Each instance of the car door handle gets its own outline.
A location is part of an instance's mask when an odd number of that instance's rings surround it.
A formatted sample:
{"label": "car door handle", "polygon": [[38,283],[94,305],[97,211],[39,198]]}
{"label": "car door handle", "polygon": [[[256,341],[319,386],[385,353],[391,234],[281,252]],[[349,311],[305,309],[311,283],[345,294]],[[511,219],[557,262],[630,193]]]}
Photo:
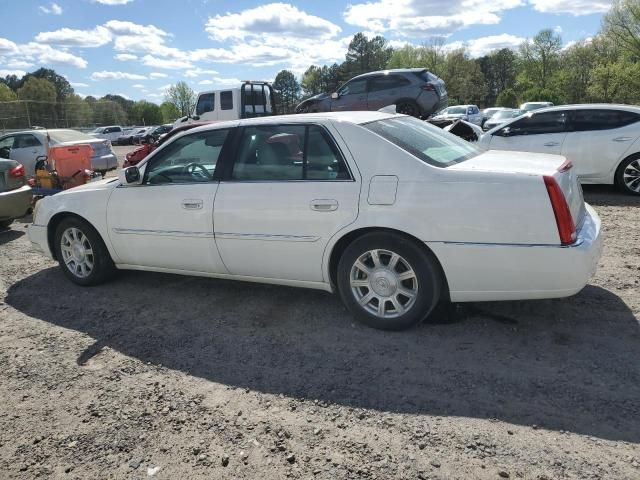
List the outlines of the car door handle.
{"label": "car door handle", "polygon": [[310,208],[315,211],[333,211],[337,210],[339,205],[337,200],[329,199],[319,199],[310,201]]}
{"label": "car door handle", "polygon": [[548,142],[543,145],[549,147],[558,146],[559,144],[559,142]]}
{"label": "car door handle", "polygon": [[631,137],[616,137],[618,138],[614,138],[613,141],[618,142],[626,142],[634,139]]}
{"label": "car door handle", "polygon": [[181,204],[183,209],[190,210],[197,210],[202,209],[203,205],[203,201],[202,200],[194,199],[184,199]]}

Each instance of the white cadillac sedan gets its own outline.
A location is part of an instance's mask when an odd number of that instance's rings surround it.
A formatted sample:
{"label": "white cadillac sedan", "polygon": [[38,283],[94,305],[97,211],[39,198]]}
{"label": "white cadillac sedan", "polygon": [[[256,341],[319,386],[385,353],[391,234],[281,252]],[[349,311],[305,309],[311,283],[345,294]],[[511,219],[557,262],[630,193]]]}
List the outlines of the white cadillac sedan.
{"label": "white cadillac sedan", "polygon": [[613,184],[626,193],[640,196],[640,108],[628,105],[598,104],[584,104],[547,108],[536,111],[504,123],[490,130],[481,137],[477,145],[483,149],[561,154],[573,163],[577,176],[583,184]]}
{"label": "white cadillac sedan", "polygon": [[375,112],[341,112],[250,119],[202,126],[185,132],[152,153],[140,165],[121,171],[120,178],[91,183],[44,199],[37,204],[28,237],[41,251],[58,261],[67,278],[80,285],[92,285],[105,281],[118,269],[145,270],[241,280],[338,291],[345,304],[358,320],[376,328],[400,330],[425,319],[439,301],[467,302],[472,301],[534,299],[570,296],[581,290],[593,274],[601,252],[600,220],[594,210],[585,203],[572,166],[561,156],[480,151],[471,144],[413,117]]}

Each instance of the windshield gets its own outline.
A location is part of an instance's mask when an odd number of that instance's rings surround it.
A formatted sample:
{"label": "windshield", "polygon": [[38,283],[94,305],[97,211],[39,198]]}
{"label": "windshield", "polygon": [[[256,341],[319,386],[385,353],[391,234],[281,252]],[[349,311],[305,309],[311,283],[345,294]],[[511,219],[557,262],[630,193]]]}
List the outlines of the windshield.
{"label": "windshield", "polygon": [[76,141],[95,141],[95,138],[78,131],[74,130],[49,130],[49,136],[52,142],[57,143],[62,143]]}
{"label": "windshield", "polygon": [[104,129],[104,127],[99,127],[97,128],[90,133],[103,133]]}
{"label": "windshield", "polygon": [[438,167],[444,167],[467,160],[478,155],[479,151],[476,147],[458,137],[428,123],[412,117],[398,117],[371,122],[363,125],[365,127],[425,162]]}
{"label": "windshield", "polygon": [[467,110],[467,108],[465,107],[451,107],[446,109],[445,113],[450,114],[465,114]]}
{"label": "windshield", "polygon": [[512,118],[519,112],[515,111],[507,110],[509,111],[499,111],[492,116],[492,118],[499,119],[508,118]]}

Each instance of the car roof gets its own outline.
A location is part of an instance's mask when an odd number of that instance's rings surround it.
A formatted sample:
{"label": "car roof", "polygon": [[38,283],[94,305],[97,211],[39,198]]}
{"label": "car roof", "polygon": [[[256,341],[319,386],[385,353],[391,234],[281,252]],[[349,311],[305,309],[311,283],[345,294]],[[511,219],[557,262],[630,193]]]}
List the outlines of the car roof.
{"label": "car roof", "polygon": [[594,103],[595,104],[572,104],[549,107],[543,109],[535,110],[533,113],[568,110],[607,110],[617,110],[633,112],[640,114],[640,107],[623,104],[606,104],[602,103],[598,104]]}
{"label": "car roof", "polygon": [[371,76],[383,74],[396,73],[419,73],[428,70],[425,68],[410,68],[408,69],[391,69],[369,72],[355,76],[351,80],[358,78],[365,78]]}

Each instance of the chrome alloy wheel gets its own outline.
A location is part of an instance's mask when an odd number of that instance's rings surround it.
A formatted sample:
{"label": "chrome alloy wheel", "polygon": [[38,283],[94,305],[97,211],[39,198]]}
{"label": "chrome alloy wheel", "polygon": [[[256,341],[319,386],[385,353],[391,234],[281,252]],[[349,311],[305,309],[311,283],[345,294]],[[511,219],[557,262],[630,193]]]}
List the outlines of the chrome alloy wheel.
{"label": "chrome alloy wheel", "polygon": [[637,159],[632,161],[628,164],[624,170],[623,175],[623,180],[625,184],[628,189],[635,192],[640,193],[640,160]]}
{"label": "chrome alloy wheel", "polygon": [[418,292],[418,280],[415,272],[407,260],[395,253],[388,250],[377,249],[368,251],[359,257],[352,266],[350,274],[350,284],[352,292],[357,302],[368,312],[380,318],[394,318],[402,315],[412,308],[415,303]]}
{"label": "chrome alloy wheel", "polygon": [[63,260],[66,266],[73,275],[80,278],[85,278],[90,275],[94,267],[94,256],[92,247],[86,235],[80,229],[73,227],[65,229],[61,237],[60,243]]}

